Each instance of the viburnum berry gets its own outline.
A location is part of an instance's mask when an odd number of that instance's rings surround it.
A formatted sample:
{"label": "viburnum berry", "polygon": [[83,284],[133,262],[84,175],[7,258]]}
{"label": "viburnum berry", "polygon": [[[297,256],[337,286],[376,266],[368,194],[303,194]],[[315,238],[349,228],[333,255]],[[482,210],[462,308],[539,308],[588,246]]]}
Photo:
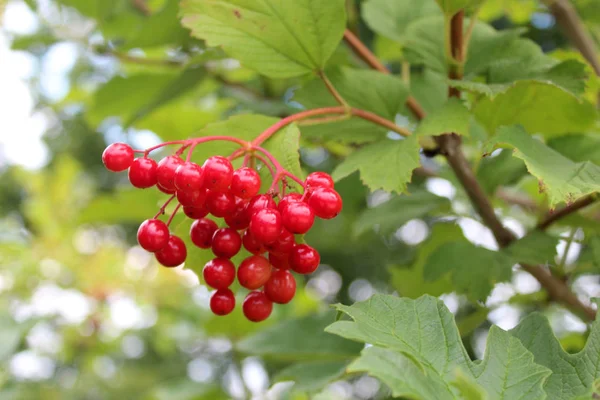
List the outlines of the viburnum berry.
{"label": "viburnum berry", "polygon": [[334,188],[334,182],[331,176],[324,172],[313,172],[308,175],[305,181],[305,185],[309,187],[311,190],[322,187],[325,188]]}
{"label": "viburnum berry", "polygon": [[128,145],[124,143],[113,143],[105,149],[102,155],[102,159],[103,163],[107,169],[113,172],[119,172],[124,171],[132,165],[134,158],[134,153],[132,148]]}
{"label": "viburnum berry", "polygon": [[223,258],[216,258],[206,263],[203,269],[203,277],[206,284],[215,289],[224,289],[229,287],[234,282],[236,273],[235,266],[229,259]]}
{"label": "viburnum berry", "polygon": [[281,212],[282,221],[284,228],[295,234],[303,234],[309,231],[313,225],[315,216],[311,207],[307,204],[303,202],[293,202],[287,204],[282,213]]}
{"label": "viburnum berry", "polygon": [[243,199],[249,199],[255,196],[259,192],[261,184],[261,180],[257,171],[251,168],[244,167],[234,171],[231,184],[231,191],[234,195]]}
{"label": "viburnum berry", "polygon": [[282,230],[282,225],[281,216],[276,209],[266,208],[268,209],[263,209],[256,212],[252,215],[249,228],[256,240],[265,244],[273,243],[277,240]]}
{"label": "viburnum berry", "polygon": [[221,228],[214,232],[211,248],[213,252],[217,257],[230,258],[236,255],[240,251],[242,243],[241,237],[237,231],[231,228]]}
{"label": "viburnum berry", "polygon": [[242,261],[237,270],[237,277],[241,286],[251,290],[257,289],[263,286],[268,280],[271,274],[271,266],[269,262],[265,257],[257,255],[252,255]]}
{"label": "viburnum berry", "polygon": [[295,238],[293,234],[286,229],[283,229],[277,240],[275,242],[265,245],[265,247],[270,253],[279,254],[289,254],[294,246],[295,244]]}
{"label": "viburnum berry", "polygon": [[179,166],[183,164],[183,161],[180,157],[172,155],[173,156],[168,156],[159,161],[157,168],[157,179],[159,187],[164,191],[168,191],[173,194],[176,190],[174,182],[176,171]]}
{"label": "viburnum berry", "polygon": [[182,206],[187,207],[204,207],[208,193],[208,190],[201,188],[203,189],[192,191],[187,191],[177,190],[176,195],[178,201]]}
{"label": "viburnum berry", "polygon": [[195,163],[187,161],[178,166],[174,176],[174,182],[175,188],[179,191],[199,191],[202,187],[204,180],[204,173],[201,167]]}
{"label": "viburnum berry", "polygon": [[229,188],[233,177],[233,167],[231,163],[227,158],[220,156],[213,156],[206,160],[203,166],[205,183],[203,185],[210,190],[218,190],[223,191]]}
{"label": "viburnum berry", "polygon": [[236,197],[234,210],[228,215],[224,219],[228,226],[234,229],[239,230],[245,229],[249,226],[250,222],[250,217],[247,212],[247,208],[248,204],[247,200]]}
{"label": "viburnum berry", "polygon": [[272,311],[273,305],[271,299],[270,301],[264,292],[255,291],[248,294],[245,299],[242,306],[243,312],[247,319],[253,322],[260,322],[268,318]]}
{"label": "viburnum berry", "polygon": [[309,274],[313,272],[318,268],[320,261],[320,254],[313,248],[305,244],[300,244],[294,246],[289,256],[289,264],[292,270],[300,274]]}
{"label": "viburnum berry", "polygon": [[169,238],[167,245],[157,252],[155,254],[157,261],[161,264],[166,267],[175,267],[182,264],[185,260],[187,256],[187,250],[185,244],[182,239],[172,234]]}
{"label": "viburnum berry", "polygon": [[135,158],[129,168],[128,177],[130,182],[134,187],[143,189],[153,187],[157,182],[157,163],[153,159],[147,158]]}
{"label": "viburnum berry", "polygon": [[175,187],[171,189],[163,187],[160,183],[156,183],[158,184],[156,185],[159,190],[164,193],[167,194],[171,195],[176,193]]}
{"label": "viburnum berry", "polygon": [[291,193],[286,195],[280,200],[280,201],[278,205],[278,209],[280,213],[283,213],[284,209],[286,208],[288,204],[295,202],[300,202],[302,199],[302,195],[298,193]]}
{"label": "viburnum berry", "polygon": [[258,255],[265,253],[267,251],[264,245],[260,242],[255,239],[249,229],[247,229],[242,236],[242,240],[244,248],[249,252],[253,254]]}
{"label": "viburnum berry", "polygon": [[184,213],[188,218],[193,219],[199,219],[203,218],[209,214],[208,210],[205,205],[204,203],[202,206],[195,207],[185,206],[183,208]]}
{"label": "viburnum berry", "polygon": [[169,229],[165,223],[157,219],[150,219],[143,222],[140,226],[137,233],[137,240],[141,247],[150,252],[156,252],[164,248],[169,241]]}
{"label": "viburnum berry", "polygon": [[287,270],[274,270],[272,273],[264,288],[264,292],[266,295],[272,302],[280,304],[288,304],[293,298],[296,291],[296,282],[294,276]]}
{"label": "viburnum berry", "polygon": [[264,194],[258,195],[253,197],[250,201],[247,207],[247,212],[250,219],[257,211],[264,209],[276,209],[277,205],[271,196]]}
{"label": "viburnum berry", "polygon": [[269,260],[272,266],[278,269],[285,270],[290,269],[289,259],[290,255],[288,254],[281,254],[269,253]]}
{"label": "viburnum berry", "polygon": [[191,225],[190,232],[190,238],[193,243],[198,247],[204,249],[209,249],[212,245],[212,241],[214,234],[218,228],[217,224],[213,221],[206,218],[202,218],[197,220]]}
{"label": "viburnum berry", "polygon": [[313,191],[308,201],[309,206],[311,207],[315,215],[324,219],[331,219],[337,216],[341,212],[343,205],[341,197],[334,189],[328,188],[319,188]]}
{"label": "viburnum berry", "polygon": [[226,288],[227,289],[220,289],[213,293],[210,299],[210,308],[213,313],[217,315],[222,316],[226,315],[232,312],[235,307],[235,297],[232,291]]}
{"label": "viburnum berry", "polygon": [[221,218],[231,214],[235,208],[235,199],[233,195],[228,191],[216,191],[212,190],[214,191],[209,191],[206,201],[206,206],[208,210],[213,216]]}

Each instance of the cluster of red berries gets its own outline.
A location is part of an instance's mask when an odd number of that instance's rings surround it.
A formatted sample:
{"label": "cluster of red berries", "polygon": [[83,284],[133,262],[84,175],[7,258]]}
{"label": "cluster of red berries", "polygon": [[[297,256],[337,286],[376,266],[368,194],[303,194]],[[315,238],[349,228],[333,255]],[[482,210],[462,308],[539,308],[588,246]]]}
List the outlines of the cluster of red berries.
{"label": "cluster of red berries", "polygon": [[[331,176],[322,172],[311,173],[304,182],[304,194],[292,193],[283,196],[277,205],[274,193],[260,194],[261,178],[256,170],[246,167],[235,170],[228,159],[220,156],[209,157],[202,166],[182,159],[177,155],[167,156],[157,163],[145,155],[134,159],[134,150],[126,144],[114,143],[103,152],[102,159],[107,169],[116,172],[127,170],[130,182],[135,188],[148,188],[156,185],[160,191],[174,196],[182,207],[185,215],[194,220],[190,230],[190,238],[194,245],[202,249],[212,249],[215,257],[204,266],[203,275],[205,283],[216,290],[210,300],[211,311],[218,315],[228,315],[235,308],[235,296],[229,288],[237,277],[241,286],[250,290],[243,303],[243,313],[250,321],[263,321],[272,313],[272,303],[286,304],[291,301],[296,292],[296,282],[291,270],[299,274],[311,274],[320,264],[320,254],[309,245],[297,243],[294,235],[307,233],[313,225],[315,217],[330,219],[338,215],[342,208],[342,199],[334,189]],[[169,232],[169,226],[156,217],[142,222],[136,235],[140,246],[155,255],[158,262],[167,267],[182,265],[188,254],[183,240]],[[243,247],[252,255],[242,261],[236,270],[231,260]],[[214,220],[206,218],[209,214],[217,218],[223,218],[227,227],[219,228]]]}

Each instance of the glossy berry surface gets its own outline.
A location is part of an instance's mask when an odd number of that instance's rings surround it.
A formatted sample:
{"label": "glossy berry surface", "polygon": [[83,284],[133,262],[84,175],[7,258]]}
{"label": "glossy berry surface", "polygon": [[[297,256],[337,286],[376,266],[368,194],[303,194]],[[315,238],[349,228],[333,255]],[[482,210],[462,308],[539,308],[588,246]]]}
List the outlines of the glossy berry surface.
{"label": "glossy berry surface", "polygon": [[245,299],[242,306],[243,312],[247,319],[253,322],[259,322],[264,320],[268,318],[272,312],[273,306],[272,301],[262,292],[255,291],[248,294]]}
{"label": "glossy berry surface", "polygon": [[186,207],[204,207],[208,193],[205,189],[201,189],[196,191],[185,191],[177,190],[176,195],[178,201],[182,206]]}
{"label": "glossy berry surface", "polygon": [[277,240],[282,230],[282,222],[280,213],[276,209],[266,208],[258,211],[252,215],[249,228],[256,240],[265,244],[273,243]]}
{"label": "glossy berry surface", "polygon": [[269,253],[269,257],[268,257],[271,264],[274,268],[281,269],[283,270],[290,269],[289,258],[289,254],[281,254]]}
{"label": "glossy berry surface", "polygon": [[266,295],[272,302],[280,304],[288,304],[293,298],[296,291],[296,282],[294,277],[288,270],[274,270],[264,287],[264,291]]}
{"label": "glossy berry surface", "polygon": [[313,172],[306,177],[305,184],[312,190],[318,188],[334,188],[334,182],[331,176],[324,172]]}
{"label": "glossy berry surface", "polygon": [[204,175],[204,186],[211,190],[223,191],[228,189],[232,181],[233,175],[233,167],[231,163],[227,158],[219,156],[214,156],[207,159],[203,165]]}
{"label": "glossy berry surface", "polygon": [[246,230],[243,235],[242,238],[243,245],[246,250],[251,253],[257,255],[263,254],[267,251],[265,245],[255,239],[250,231],[251,230]]}
{"label": "glossy berry surface", "polygon": [[301,201],[302,199],[302,195],[298,193],[292,193],[285,195],[280,201],[278,205],[278,209],[280,213],[283,213],[284,209],[286,208],[288,204]]}
{"label": "glossy berry surface", "polygon": [[167,156],[161,160],[158,164],[157,169],[157,180],[160,187],[173,193],[176,191],[174,180],[177,168],[183,164],[183,160],[177,156]]}
{"label": "glossy berry surface", "polygon": [[295,246],[294,247],[289,256],[289,264],[292,270],[300,274],[309,274],[313,272],[318,268],[320,261],[320,254],[313,248],[305,244],[300,244]]}
{"label": "glossy berry surface", "polygon": [[206,263],[203,269],[203,277],[206,284],[215,289],[224,289],[229,287],[234,282],[236,274],[235,266],[229,259],[223,258],[216,258]]}
{"label": "glossy berry surface", "polygon": [[236,255],[240,251],[242,243],[241,237],[237,231],[231,228],[221,228],[214,233],[211,247],[213,252],[217,257],[230,258]]}
{"label": "glossy berry surface", "polygon": [[157,252],[155,254],[157,261],[161,264],[166,267],[175,267],[183,263],[187,256],[187,250],[185,244],[182,239],[176,236],[171,235],[166,246]]}
{"label": "glossy berry surface", "polygon": [[320,188],[313,191],[308,201],[308,203],[314,212],[315,215],[324,219],[331,219],[337,216],[341,212],[343,205],[341,197],[334,189],[328,188]]}
{"label": "glossy berry surface", "polygon": [[254,255],[243,260],[239,266],[237,272],[237,277],[241,286],[251,290],[257,289],[263,286],[269,279],[271,275],[271,266],[268,260],[262,256]]}
{"label": "glossy berry surface", "polygon": [[182,191],[199,191],[202,187],[204,179],[204,174],[202,168],[198,165],[192,162],[185,162],[178,166],[175,173],[174,180],[174,184],[176,189]]}
{"label": "glossy berry surface", "polygon": [[220,289],[213,294],[210,299],[210,308],[213,313],[217,315],[222,316],[226,315],[230,313],[234,310],[235,306],[235,297],[233,293],[230,289]]}
{"label": "glossy berry surface", "polygon": [[251,168],[244,167],[234,171],[231,184],[231,192],[236,196],[243,199],[249,199],[255,196],[259,192],[261,184],[261,180],[257,171]]}
{"label": "glossy berry surface", "polygon": [[295,234],[303,234],[309,231],[313,225],[315,216],[311,207],[307,204],[303,202],[294,202],[288,204],[281,213],[282,223],[285,229]]}
{"label": "glossy berry surface", "polygon": [[212,244],[212,239],[215,233],[218,228],[217,224],[213,221],[209,219],[205,218],[197,219],[191,226],[190,231],[190,238],[193,243],[198,247],[203,249],[207,249],[211,248]]}
{"label": "glossy berry surface", "polygon": [[162,192],[166,194],[173,194],[176,192],[175,188],[170,189],[168,188],[163,187],[160,183],[157,183],[157,188]]}
{"label": "glossy berry surface", "polygon": [[132,148],[128,145],[124,143],[113,143],[105,149],[102,155],[102,159],[103,163],[108,170],[115,172],[119,172],[124,171],[131,166],[134,159],[134,153]]}
{"label": "glossy berry surface", "polygon": [[237,230],[241,230],[245,229],[249,226],[250,222],[250,218],[247,212],[247,201],[240,198],[236,196],[235,206],[232,212],[224,218],[228,226],[232,228]]}
{"label": "glossy berry surface", "polygon": [[188,218],[193,219],[198,219],[203,218],[209,214],[208,210],[205,205],[201,205],[203,206],[196,207],[184,206],[183,209],[184,213]]}
{"label": "glossy berry surface", "polygon": [[293,234],[286,229],[283,229],[278,238],[275,242],[265,245],[266,249],[271,253],[278,254],[289,254],[294,246],[295,244],[295,238]]}
{"label": "glossy berry surface", "polygon": [[213,216],[221,218],[231,214],[235,208],[235,199],[233,195],[228,191],[209,191],[206,201],[206,206],[210,214],[214,215]]}
{"label": "glossy berry surface", "polygon": [[277,205],[271,196],[263,194],[264,195],[258,195],[252,198],[249,203],[247,207],[248,216],[251,218],[256,212],[265,209],[276,209]]}
{"label": "glossy berry surface", "polygon": [[143,189],[153,187],[157,182],[157,163],[153,160],[149,158],[138,158],[133,160],[128,172],[128,177],[130,182],[134,187]]}
{"label": "glossy berry surface", "polygon": [[150,219],[143,222],[140,226],[137,233],[137,240],[141,247],[147,251],[152,252],[157,252],[166,246],[169,240],[169,229],[165,223],[156,219]]}

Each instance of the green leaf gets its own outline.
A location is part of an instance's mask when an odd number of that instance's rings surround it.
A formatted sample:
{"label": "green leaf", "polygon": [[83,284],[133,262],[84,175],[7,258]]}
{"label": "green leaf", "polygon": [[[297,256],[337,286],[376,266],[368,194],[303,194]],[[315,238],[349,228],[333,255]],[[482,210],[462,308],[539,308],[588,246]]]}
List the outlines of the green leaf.
{"label": "green leaf", "polygon": [[[281,164],[288,172],[290,172],[300,179],[305,178],[300,164],[300,156],[299,152],[300,144],[300,131],[296,124],[291,124],[281,130],[266,142],[264,146]],[[292,180],[288,178],[287,183],[292,186],[300,190],[300,186]]]}
{"label": "green leaf", "polygon": [[356,171],[360,171],[361,181],[372,190],[382,189],[389,192],[402,193],[406,191],[407,185],[411,180],[413,170],[420,166],[419,143],[415,134],[405,139],[397,140],[385,139],[375,143],[362,147],[351,154],[335,168],[332,174],[333,179],[337,181],[351,174]]}
{"label": "green leaf", "polygon": [[524,237],[518,240],[502,250],[515,261],[517,262],[533,264],[545,264],[554,262],[554,258],[557,254],[556,247],[558,243],[558,239],[536,229]]}
{"label": "green leaf", "polygon": [[424,0],[417,2],[406,0],[368,0],[362,4],[361,10],[363,18],[369,27],[374,31],[393,40],[400,42],[404,41],[404,32],[407,26],[412,22],[417,20],[421,17],[438,14],[440,10],[433,0]]}
{"label": "green leaf", "polygon": [[436,1],[446,15],[451,16],[455,14],[459,11],[463,9],[472,8],[477,6],[485,0],[436,0]]}
{"label": "green leaf", "polygon": [[225,51],[248,67],[273,78],[284,78],[297,76],[325,68],[325,64],[337,47],[342,38],[346,22],[345,0],[332,0],[324,2],[320,0],[300,0],[289,2],[270,0],[184,0],[181,5],[182,24],[192,30],[193,35],[206,41],[211,46],[222,46]]}
{"label": "green leaf", "polygon": [[458,292],[467,294],[472,300],[485,300],[493,288],[495,283],[506,281],[511,279],[513,260],[505,254],[478,247],[466,241],[460,241],[443,244],[435,250],[427,260],[423,268],[424,276],[426,281],[435,281],[445,276],[449,276]]}
{"label": "green leaf", "polygon": [[[403,108],[408,96],[408,91],[405,85],[400,79],[374,71],[344,68],[327,71],[327,76],[338,91],[352,106],[372,112],[386,119],[393,121],[398,113]],[[334,140],[346,143],[362,143],[384,138],[387,130],[372,123],[358,118],[353,118],[345,121],[321,125],[307,126],[302,127],[303,136],[307,138],[314,138],[321,141]],[[313,80],[295,93],[294,99],[308,109],[338,105],[321,80]]]}
{"label": "green leaf", "polygon": [[494,326],[488,336],[484,358],[480,363],[471,361],[463,345],[452,315],[440,300],[430,296],[426,296],[413,300],[377,294],[366,301],[357,303],[351,306],[335,305],[338,309],[350,316],[353,321],[338,321],[327,327],[327,331],[355,341],[373,344],[363,351],[359,359],[349,366],[349,370],[359,370],[370,374],[380,379],[390,386],[395,396],[405,396],[416,399],[456,399],[463,390],[454,385],[458,369],[483,388],[489,398],[510,400],[523,399],[545,399],[542,385],[551,372],[546,368],[535,363],[532,355],[520,342],[509,334]]}
{"label": "green leaf", "polygon": [[82,224],[87,223],[99,223],[110,224],[128,222],[140,223],[144,220],[151,217],[157,213],[161,204],[167,200],[169,196],[160,192],[155,188],[143,190],[130,188],[120,190],[110,195],[104,195],[96,197],[85,207],[79,215],[78,223]]}
{"label": "green leaf", "polygon": [[576,163],[563,156],[529,135],[521,127],[501,127],[494,140],[497,145],[502,144],[515,148],[514,156],[525,161],[528,171],[539,180],[540,190],[547,194],[551,207],[561,202],[572,202],[583,196],[600,190],[600,167],[590,162]]}
{"label": "green leaf", "polygon": [[376,226],[378,231],[382,234],[386,235],[393,232],[412,219],[423,217],[434,211],[444,211],[449,209],[450,203],[446,198],[437,196],[427,191],[418,191],[412,194],[397,196],[378,206],[364,211],[357,219],[354,226],[354,235],[359,236],[371,230]]}
{"label": "green leaf", "polygon": [[502,150],[498,155],[491,157],[484,157],[477,170],[477,178],[487,194],[494,194],[496,190],[499,186],[516,184],[527,172],[526,166],[523,161],[512,156],[512,152],[508,150]]}
{"label": "green leaf", "polygon": [[284,360],[311,361],[322,360],[326,361],[347,360],[357,355],[363,346],[324,332],[324,328],[334,320],[336,312],[330,311],[326,313],[295,319],[286,320],[259,332],[238,342],[237,349],[245,353]]}
{"label": "green leaf", "polygon": [[593,389],[594,380],[600,378],[600,320],[596,319],[592,326],[587,342],[583,350],[575,354],[569,354],[563,350],[553,332],[547,319],[537,312],[529,315],[515,328],[509,332],[521,341],[533,354],[535,362],[548,368],[553,372],[544,385],[549,400],[562,400],[572,399],[577,396],[586,394]]}
{"label": "green leaf", "polygon": [[596,135],[590,134],[586,135],[582,134],[571,134],[550,139],[547,143],[549,147],[560,153],[566,157],[576,162],[590,161],[597,165],[600,165],[600,138]]}
{"label": "green leaf", "polygon": [[460,394],[460,398],[464,400],[487,400],[488,397],[485,391],[480,385],[475,382],[473,378],[469,376],[460,370],[457,370],[455,380],[451,381],[451,383],[457,390]]}
{"label": "green leaf", "polygon": [[510,89],[492,99],[484,98],[475,104],[473,111],[478,121],[487,128],[489,133],[494,134],[498,128],[504,125],[521,124],[528,132],[544,134],[545,138],[575,131],[584,131],[592,126],[597,116],[597,112],[592,104],[587,102],[581,102],[571,95],[560,88],[552,84],[533,81],[518,81]]}
{"label": "green leaf", "polygon": [[439,109],[432,113],[428,114],[420,124],[415,132],[416,135],[426,135],[435,136],[447,133],[455,133],[460,135],[469,136],[470,116],[469,111],[463,103],[458,99],[453,98],[448,100],[446,104]]}
{"label": "green leaf", "polygon": [[321,389],[332,381],[341,377],[346,370],[347,362],[325,361],[319,361],[317,362],[311,362],[297,363],[283,369],[274,376],[275,382],[289,381],[293,381],[295,391],[313,391]]}

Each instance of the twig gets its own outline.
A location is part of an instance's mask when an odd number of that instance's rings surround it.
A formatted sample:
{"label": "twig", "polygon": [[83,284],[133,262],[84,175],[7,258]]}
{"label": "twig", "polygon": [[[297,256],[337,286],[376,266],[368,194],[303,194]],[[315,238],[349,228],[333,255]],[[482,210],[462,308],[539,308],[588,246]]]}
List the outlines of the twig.
{"label": "twig", "polygon": [[348,103],[338,91],[323,71],[318,71],[318,75],[325,85],[330,93],[335,99],[338,103],[338,104],[343,106],[348,109],[351,107]]}
{"label": "twig", "polygon": [[142,13],[143,15],[147,16],[151,15],[151,11],[147,4],[145,0],[131,0],[131,2],[132,6]]}
{"label": "twig", "polygon": [[582,198],[554,212],[549,213],[545,218],[538,223],[537,229],[544,230],[554,223],[560,219],[565,217],[577,211],[590,205],[595,202],[599,198],[595,195],[589,195]]}

